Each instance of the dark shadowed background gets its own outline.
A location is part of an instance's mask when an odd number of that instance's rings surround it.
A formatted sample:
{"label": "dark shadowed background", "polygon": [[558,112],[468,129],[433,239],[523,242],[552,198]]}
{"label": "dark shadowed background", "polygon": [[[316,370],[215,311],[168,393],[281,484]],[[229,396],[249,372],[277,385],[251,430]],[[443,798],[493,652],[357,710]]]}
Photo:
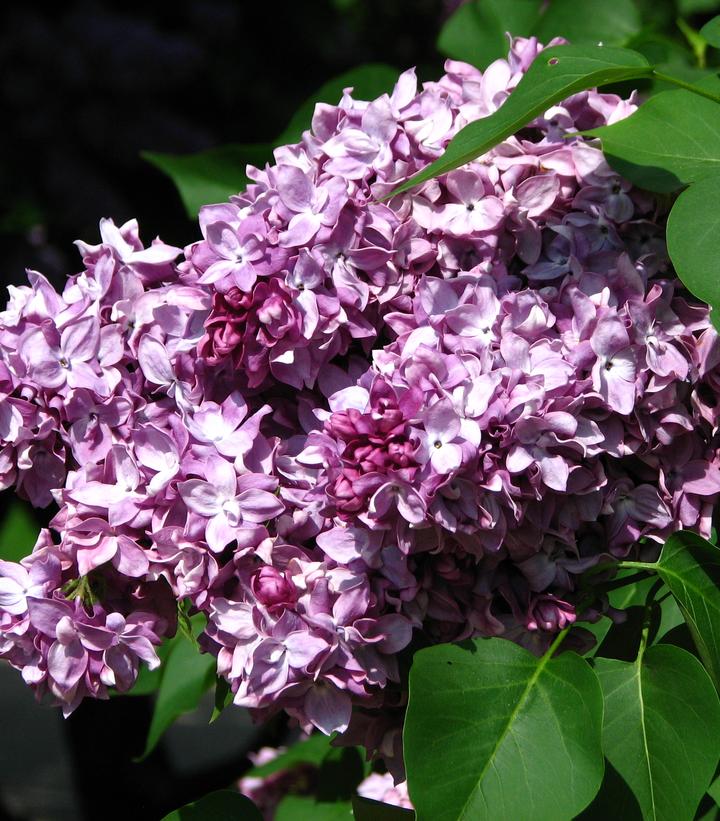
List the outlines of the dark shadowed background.
{"label": "dark shadowed background", "polygon": [[[193,152],[230,142],[259,143],[272,140],[283,129],[294,112],[323,82],[361,63],[379,61],[403,69],[416,64],[422,78],[437,75],[443,62],[433,45],[449,4],[439,0],[320,0],[292,3],[255,3],[238,0],[185,0],[153,4],[125,2],[62,2],[51,6],[33,2],[3,4],[0,17],[0,268],[2,285],[23,283],[26,266],[44,272],[57,286],[81,264],[72,240],[96,241],[100,217],[111,217],[118,223],[137,216],[146,242],[159,233],[170,244],[184,246],[198,236],[170,180],[139,157],[142,150],[178,153]],[[151,712],[150,699],[139,697],[83,704],[67,722],[54,709],[37,706],[18,674],[4,665],[0,667],[0,819],[66,821],[157,820],[171,808],[229,782],[247,766],[245,751],[260,741],[278,743],[282,726],[270,727],[262,739],[255,737],[242,710],[227,710],[213,727],[206,726],[211,705],[179,721],[149,760],[137,765],[131,759],[142,750]]]}

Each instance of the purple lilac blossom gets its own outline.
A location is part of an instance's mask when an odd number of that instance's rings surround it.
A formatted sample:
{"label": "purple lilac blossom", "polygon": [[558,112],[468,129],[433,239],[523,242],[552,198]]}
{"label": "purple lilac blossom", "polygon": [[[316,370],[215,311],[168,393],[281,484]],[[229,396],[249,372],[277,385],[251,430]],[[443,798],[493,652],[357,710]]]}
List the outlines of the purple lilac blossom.
{"label": "purple lilac blossom", "polygon": [[336,732],[383,755],[398,776],[399,725],[405,698],[397,656],[417,637],[434,642],[503,635],[538,651],[575,619],[577,577],[592,565],[657,546],[678,527],[709,535],[712,509],[720,493],[720,458],[717,446],[720,345],[704,305],[691,298],[669,268],[662,240],[663,206],[613,173],[596,144],[575,132],[618,120],[635,110],[634,101],[592,91],[577,93],[483,156],[402,196],[379,200],[439,155],[459,128],[498,109],[542,48],[533,38],[514,41],[508,58],[484,71],[450,60],[441,80],[418,86],[413,70],[403,73],[391,93],[366,103],[347,90],[337,106],[319,104],[300,144],[275,149],[274,164],[248,170],[251,184],[228,202],[201,209],[199,239],[182,251],[157,239],[144,248],[135,223],[101,222],[99,245],[78,244],[84,268],[58,294],[41,274],[29,271],[29,286],[13,287],[0,321],[0,486],[57,512],[32,553],[19,564],[0,562],[0,652],[37,692],[71,712],[82,698],[130,688],[140,664],[157,665],[154,647],[176,630],[176,602],[184,601],[208,620],[200,645],[214,655],[237,703],[262,719],[284,708],[307,731]]}

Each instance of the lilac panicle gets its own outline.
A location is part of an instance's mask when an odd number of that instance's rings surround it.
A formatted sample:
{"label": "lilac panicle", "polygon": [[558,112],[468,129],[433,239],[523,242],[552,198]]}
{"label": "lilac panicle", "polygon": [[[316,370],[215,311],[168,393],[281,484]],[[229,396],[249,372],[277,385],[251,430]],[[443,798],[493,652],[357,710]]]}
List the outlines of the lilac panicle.
{"label": "lilac panicle", "polygon": [[[0,652],[37,692],[71,712],[83,698],[131,688],[140,664],[157,665],[156,647],[175,630],[178,601],[207,617],[201,647],[214,655],[236,702],[261,719],[283,708],[301,724],[380,752],[399,777],[399,724],[405,697],[397,658],[420,633],[425,643],[503,635],[540,652],[558,631],[577,620],[577,577],[594,564],[652,549],[679,527],[709,535],[711,513],[720,493],[719,420],[720,344],[707,310],[684,290],[668,265],[662,235],[665,216],[660,202],[633,188],[609,167],[596,144],[577,133],[628,116],[636,103],[592,90],[574,95],[477,160],[389,201],[382,197],[441,154],[459,128],[498,109],[542,48],[534,38],[513,40],[510,54],[484,71],[450,60],[440,80],[419,86],[413,70],[403,73],[391,92],[367,103],[346,89],[338,106],[319,104],[299,144],[276,148],[271,165],[248,169],[249,186],[225,203],[204,206],[197,240],[183,250],[156,240],[145,247],[135,222],[100,221],[100,244],[77,243],[84,267],[58,294],[41,274],[29,271],[27,286],[12,287],[0,321],[0,483],[37,505],[58,507],[50,526],[22,563],[0,562]],[[366,792],[389,801],[380,781]]]}

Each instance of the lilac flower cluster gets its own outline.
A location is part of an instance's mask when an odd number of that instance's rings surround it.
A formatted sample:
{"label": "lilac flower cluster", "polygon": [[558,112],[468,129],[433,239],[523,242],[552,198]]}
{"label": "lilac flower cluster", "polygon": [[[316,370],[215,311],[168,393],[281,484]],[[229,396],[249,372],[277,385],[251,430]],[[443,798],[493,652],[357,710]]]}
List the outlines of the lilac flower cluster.
{"label": "lilac flower cluster", "polygon": [[637,544],[658,545],[679,526],[709,535],[711,511],[720,491],[717,441],[720,346],[705,306],[692,300],[666,266],[659,204],[615,175],[594,143],[573,133],[614,121],[634,111],[634,102],[593,91],[576,94],[478,160],[402,196],[381,201],[396,185],[440,155],[459,128],[498,109],[541,49],[536,40],[517,39],[508,56],[483,72],[450,60],[440,81],[418,87],[413,71],[402,73],[392,93],[368,104],[346,93],[338,106],[319,104],[301,143],[276,149],[274,166],[250,170],[251,185],[225,204],[207,205],[200,213],[201,238],[183,251],[156,240],[144,249],[135,225],[102,221],[100,245],[78,244],[84,266],[59,295],[40,274],[30,272],[30,286],[14,288],[0,322],[0,483],[42,506],[55,502],[60,508],[29,558],[0,565],[0,651],[41,694],[50,693],[68,713],[84,698],[131,686],[140,662],[157,665],[154,647],[175,630],[177,600],[208,618],[201,643],[230,684],[235,702],[262,717],[283,708],[306,728],[340,733],[392,758],[404,696],[397,655],[416,637],[426,643],[501,634],[538,648],[576,617],[577,576],[599,561],[626,556]]}

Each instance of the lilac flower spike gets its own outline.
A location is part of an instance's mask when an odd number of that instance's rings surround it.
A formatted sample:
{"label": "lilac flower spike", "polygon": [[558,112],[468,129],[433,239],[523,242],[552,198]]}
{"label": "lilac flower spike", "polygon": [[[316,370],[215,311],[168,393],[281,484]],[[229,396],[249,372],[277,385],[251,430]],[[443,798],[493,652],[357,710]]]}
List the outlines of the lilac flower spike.
{"label": "lilac flower spike", "polygon": [[[83,266],[59,294],[39,272],[29,272],[28,285],[13,287],[0,318],[0,487],[56,511],[31,554],[20,563],[0,562],[0,653],[38,694],[72,712],[82,699],[132,687],[140,665],[157,666],[157,646],[176,631],[178,603],[207,619],[200,646],[215,657],[235,701],[261,720],[282,708],[300,724],[379,751],[401,780],[400,715],[405,698],[398,656],[421,644],[503,635],[537,651],[549,646],[555,633],[577,620],[578,576],[597,562],[632,555],[640,538],[648,551],[679,527],[710,535],[712,509],[719,499],[720,342],[704,306],[686,292],[669,267],[662,239],[665,206],[620,178],[580,132],[632,114],[635,102],[592,90],[565,100],[479,159],[401,196],[380,201],[399,184],[434,160],[463,125],[498,109],[543,47],[533,38],[513,40],[509,56],[481,71],[449,60],[444,77],[419,87],[413,71],[403,73],[391,93],[366,103],[347,90],[338,106],[319,105],[299,144],[276,148],[273,164],[248,170],[249,186],[226,202],[202,207],[196,241],[182,251],[156,240],[144,247],[135,222],[101,221],[99,244],[77,243]],[[369,795],[408,804],[404,790],[379,777],[364,787]]]}

